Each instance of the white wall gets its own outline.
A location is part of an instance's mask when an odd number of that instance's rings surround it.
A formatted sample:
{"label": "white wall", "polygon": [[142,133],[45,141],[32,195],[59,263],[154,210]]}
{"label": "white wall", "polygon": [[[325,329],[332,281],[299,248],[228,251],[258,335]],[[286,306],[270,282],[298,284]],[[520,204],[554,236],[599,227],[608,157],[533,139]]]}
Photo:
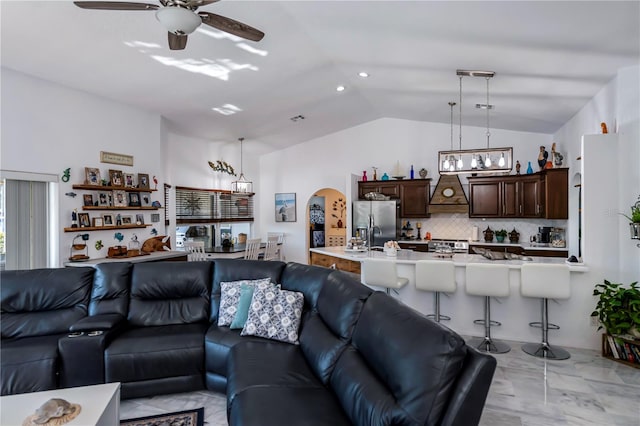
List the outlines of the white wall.
{"label": "white wall", "polygon": [[[260,226],[262,230],[285,232],[287,236],[287,260],[306,263],[305,242],[305,209],[308,199],[320,188],[335,188],[350,197],[350,174],[361,176],[364,169],[372,176],[372,166],[378,167],[378,176],[386,172],[390,175],[395,163],[399,160],[408,174],[411,164],[416,171],[423,167],[427,169],[433,186],[437,183],[437,151],[450,149],[450,125],[385,118],[377,120],[282,150],[262,156],[260,162],[261,177],[258,191],[260,195],[261,211],[270,212],[273,208],[273,194],[277,192],[295,192],[297,196],[297,223],[276,223],[272,214],[261,215]],[[550,152],[551,135],[509,131],[493,129],[491,133],[491,146],[514,146],[514,159],[519,159],[523,166],[523,174],[529,160],[535,169],[539,146],[544,144]],[[486,129],[463,126],[463,149],[480,148],[486,147]],[[454,136],[457,148],[457,127]],[[564,151],[560,143],[557,151]],[[354,200],[348,198],[349,204]]]}
{"label": "white wall", "polygon": [[[0,169],[53,174],[61,177],[64,169],[71,168],[71,177],[68,183],[58,181],[59,214],[58,225],[60,230],[71,225],[71,213],[75,207],[81,212],[83,191],[72,190],[73,183],[84,183],[84,167],[98,167],[104,177],[109,168],[121,170],[126,173],[147,173],[160,179],[159,188],[162,188],[162,171],[159,146],[160,138],[160,116],[137,109],[83,92],[54,84],[6,69],[2,69],[2,116]],[[105,257],[106,247],[99,252],[94,249],[94,242],[100,238],[105,246],[115,246],[114,231],[91,231],[88,251],[91,257]],[[134,167],[129,167],[100,163],[100,151],[116,152],[134,156]],[[61,233],[59,241],[59,262],[60,266],[69,256],[69,248],[72,240],[78,233]],[[150,237],[150,228],[134,230],[141,241]],[[162,191],[153,193],[152,199],[163,202]],[[134,231],[120,231],[125,235],[124,244],[129,240]],[[73,191],[79,195],[75,199],[63,194]],[[89,211],[91,217],[107,212]],[[145,212],[145,222],[150,222],[150,212]],[[136,211],[119,213],[135,215]]]}

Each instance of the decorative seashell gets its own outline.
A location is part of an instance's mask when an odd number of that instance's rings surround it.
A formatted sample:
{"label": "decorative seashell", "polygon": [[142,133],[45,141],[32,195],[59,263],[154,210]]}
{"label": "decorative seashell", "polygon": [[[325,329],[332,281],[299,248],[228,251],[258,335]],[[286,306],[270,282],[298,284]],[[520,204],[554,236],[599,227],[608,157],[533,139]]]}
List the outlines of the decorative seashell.
{"label": "decorative seashell", "polygon": [[35,412],[36,416],[33,420],[34,423],[39,424],[45,424],[54,418],[62,417],[62,416],[73,413],[75,409],[68,401],[58,398],[52,398],[47,401],[38,408]]}

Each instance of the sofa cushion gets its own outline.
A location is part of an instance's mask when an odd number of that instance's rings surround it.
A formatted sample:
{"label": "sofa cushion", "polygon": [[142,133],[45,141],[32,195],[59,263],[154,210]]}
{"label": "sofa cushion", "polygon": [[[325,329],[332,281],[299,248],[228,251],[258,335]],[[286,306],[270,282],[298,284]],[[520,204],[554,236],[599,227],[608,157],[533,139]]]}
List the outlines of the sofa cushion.
{"label": "sofa cushion", "polygon": [[242,329],[247,321],[248,313],[255,288],[252,286],[246,285],[242,285],[241,287],[236,314],[230,326],[228,326],[232,329]]}
{"label": "sofa cushion", "polygon": [[57,384],[58,352],[58,339],[64,335],[50,335],[11,340],[3,340],[0,349],[0,357],[1,365],[0,372],[1,394],[5,395],[41,391],[55,389]]}
{"label": "sofa cushion", "polygon": [[115,262],[111,263],[102,263],[95,266],[95,273],[91,295],[91,299],[89,307],[89,315],[115,314],[119,314],[126,318],[129,306],[129,289],[130,285],[132,264],[129,262]]}
{"label": "sofa cushion", "polygon": [[230,404],[236,395],[253,386],[264,387],[323,388],[323,384],[315,377],[298,346],[291,345],[280,342],[263,340],[259,342],[253,341],[242,342],[232,348],[229,357],[227,372],[228,383],[227,388],[227,398]]}
{"label": "sofa cushion", "polygon": [[294,344],[298,344],[298,331],[300,324],[304,302],[304,298],[302,293],[284,290],[272,286],[265,289],[257,287],[254,291],[246,323],[241,332],[241,336],[252,335]]}
{"label": "sofa cushion", "polygon": [[466,351],[464,340],[454,332],[427,318],[386,294],[378,292],[370,296],[365,304],[353,334],[352,347],[345,351],[338,361],[331,377],[330,383],[352,421],[357,424],[371,424],[368,419],[387,419],[396,423],[439,424],[459,373],[463,367]]}
{"label": "sofa cushion", "polygon": [[286,290],[295,291],[303,293],[305,301],[304,308],[304,312],[316,309],[319,295],[328,277],[334,270],[327,268],[316,266],[306,265],[295,263],[288,263],[282,274],[282,281],[273,281],[282,284],[282,288]]}
{"label": "sofa cushion", "polygon": [[221,288],[220,283],[224,281],[228,282],[233,281],[259,279],[269,277],[271,282],[276,283],[280,283],[282,272],[285,267],[285,263],[277,261],[270,261],[268,262],[256,260],[228,259],[218,259],[214,261],[213,280],[211,288],[211,301],[209,322],[213,324],[217,324],[220,304],[221,292]]}
{"label": "sofa cushion", "polygon": [[132,275],[128,319],[131,324],[137,326],[158,326],[162,325],[195,323],[206,321],[209,316],[209,283],[212,266],[211,262],[158,262],[134,264]]}
{"label": "sofa cushion", "polygon": [[105,378],[107,382],[131,382],[180,376],[188,376],[196,374],[203,376],[204,372],[204,337],[208,324],[185,324],[154,327],[142,327],[129,330],[119,335],[105,350]]}
{"label": "sofa cushion", "polygon": [[334,271],[328,276],[326,284],[322,288],[319,295],[317,305],[317,312],[313,312],[305,322],[300,332],[300,342],[301,348],[312,369],[325,385],[327,383],[339,356],[350,341],[353,330],[365,302],[372,292],[369,288],[356,281],[340,271]]}
{"label": "sofa cushion", "polygon": [[94,273],[94,268],[60,268],[56,269],[44,269],[9,271],[2,271],[0,293],[0,326],[2,339],[48,335],[66,333],[71,325],[81,318],[86,316]]}
{"label": "sofa cushion", "polygon": [[232,323],[237,311],[238,303],[240,299],[242,285],[249,286],[257,286],[262,285],[266,286],[271,283],[269,277],[255,280],[243,280],[228,282],[221,282],[220,285],[221,289],[220,306],[218,316],[218,326],[228,326]]}

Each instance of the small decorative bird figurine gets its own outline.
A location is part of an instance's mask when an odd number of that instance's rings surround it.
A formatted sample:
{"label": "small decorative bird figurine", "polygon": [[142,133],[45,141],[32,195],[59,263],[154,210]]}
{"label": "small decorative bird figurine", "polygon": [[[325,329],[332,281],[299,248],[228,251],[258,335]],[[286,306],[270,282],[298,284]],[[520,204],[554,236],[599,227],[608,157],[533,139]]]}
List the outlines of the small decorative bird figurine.
{"label": "small decorative bird figurine", "polygon": [[68,192],[66,193],[65,194],[65,195],[73,198],[77,196],[78,195],[74,192]]}
{"label": "small decorative bird figurine", "polygon": [[154,189],[157,190],[157,187],[158,181],[155,175],[152,178],[152,179],[154,183],[155,187]]}
{"label": "small decorative bird figurine", "polygon": [[115,239],[120,242],[122,242],[124,238],[124,235],[122,233],[118,232],[114,234],[114,239]]}

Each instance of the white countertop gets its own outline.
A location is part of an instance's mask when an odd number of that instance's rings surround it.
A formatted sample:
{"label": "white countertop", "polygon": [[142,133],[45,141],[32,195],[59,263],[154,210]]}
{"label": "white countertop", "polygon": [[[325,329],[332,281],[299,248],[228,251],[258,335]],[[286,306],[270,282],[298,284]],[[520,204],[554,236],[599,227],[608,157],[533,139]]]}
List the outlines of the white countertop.
{"label": "white countertop", "polygon": [[519,269],[523,263],[568,264],[571,272],[584,272],[588,271],[588,267],[580,263],[568,263],[564,258],[550,257],[532,257],[532,261],[518,260],[490,260],[479,255],[475,254],[455,254],[451,257],[444,258],[433,253],[421,252],[403,249],[398,251],[396,257],[388,256],[382,251],[358,252],[345,251],[345,247],[324,247],[320,248],[311,248],[310,251],[348,260],[360,262],[367,258],[379,258],[394,259],[399,264],[414,264],[419,260],[433,260],[452,261],[455,266],[465,267],[469,263],[481,263],[504,264],[508,265],[510,269]]}
{"label": "white countertop", "polygon": [[[526,250],[531,251],[535,250],[564,251],[568,251],[568,247],[562,247],[540,246],[527,242],[512,243],[508,242],[504,242],[500,243],[496,242],[472,241],[468,241],[469,246],[479,245],[484,246],[507,247],[520,247]],[[428,244],[430,240],[423,240],[425,239],[417,240],[402,240],[402,239],[397,241],[398,243],[407,244]],[[433,239],[436,241],[439,239]]]}

